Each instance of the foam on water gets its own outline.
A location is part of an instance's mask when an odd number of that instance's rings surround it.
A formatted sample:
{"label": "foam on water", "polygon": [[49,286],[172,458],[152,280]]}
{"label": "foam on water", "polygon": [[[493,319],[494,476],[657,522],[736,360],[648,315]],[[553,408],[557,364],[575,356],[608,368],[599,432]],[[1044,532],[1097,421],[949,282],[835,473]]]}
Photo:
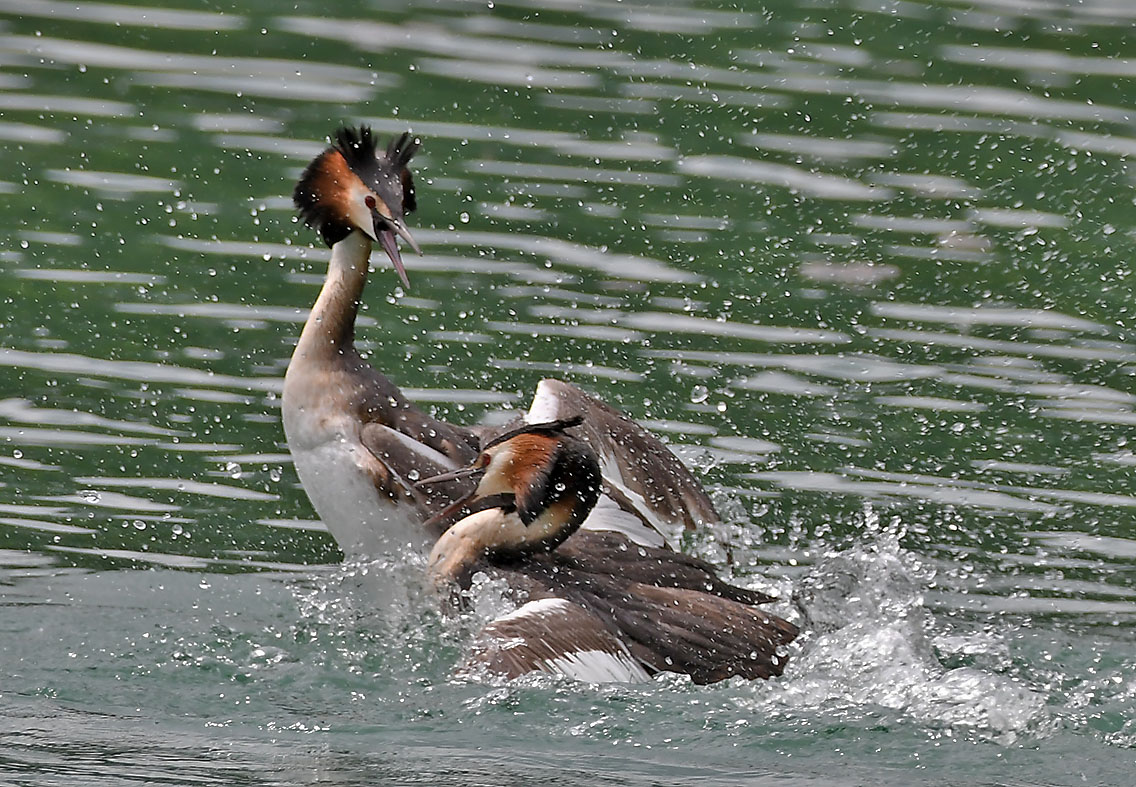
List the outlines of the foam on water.
{"label": "foam on water", "polygon": [[800,583],[794,599],[804,618],[803,633],[779,691],[771,699],[798,709],[813,708],[856,715],[877,708],[895,711],[928,728],[962,732],[1009,745],[1023,736],[1042,734],[1051,725],[1043,694],[1016,678],[987,669],[965,666],[947,669],[936,655],[936,646],[983,652],[988,643],[945,638],[939,643],[934,638],[935,623],[924,604],[924,593],[935,573],[901,545],[902,530],[897,522],[881,530],[870,507],[866,512],[867,532],[862,543],[826,554]]}
{"label": "foam on water", "polygon": [[374,557],[350,557],[342,563],[313,574],[310,581],[294,588],[300,618],[321,625],[341,626],[351,622],[383,629],[419,622],[423,612],[432,605],[426,597],[422,579],[425,571],[425,557],[417,550],[405,545],[396,550]]}
{"label": "foam on water", "polygon": [[[783,678],[767,682],[728,681],[706,695],[682,676],[662,675],[646,686],[602,689],[555,676],[536,675],[510,682],[488,681],[499,688],[462,699],[464,711],[476,715],[498,711],[551,694],[590,702],[631,704],[641,713],[686,703],[692,690],[717,714],[742,707],[752,722],[774,713],[779,719],[809,719],[818,713],[853,723],[884,715],[906,720],[929,735],[970,737],[1006,745],[1044,738],[1059,723],[1047,707],[1046,688],[1016,674],[1006,643],[1000,634],[947,632],[924,603],[924,595],[935,579],[935,571],[900,544],[904,533],[897,520],[882,528],[870,506],[864,516],[866,533],[856,545],[825,553],[802,579],[767,580],[785,598],[792,597],[795,609],[777,610],[799,620],[803,634],[791,648],[789,666]],[[329,667],[383,671],[383,681],[407,679],[428,684],[457,680],[454,690],[470,680],[480,683],[484,676],[455,672],[471,640],[486,623],[517,608],[518,602],[503,581],[479,573],[465,595],[469,607],[459,615],[439,617],[437,595],[423,585],[424,556],[408,550],[374,559],[352,560],[293,586],[298,608],[297,631],[335,645],[326,654]],[[1124,745],[1131,733],[1125,727],[1109,733],[1116,744]],[[721,551],[699,544],[700,552]]]}

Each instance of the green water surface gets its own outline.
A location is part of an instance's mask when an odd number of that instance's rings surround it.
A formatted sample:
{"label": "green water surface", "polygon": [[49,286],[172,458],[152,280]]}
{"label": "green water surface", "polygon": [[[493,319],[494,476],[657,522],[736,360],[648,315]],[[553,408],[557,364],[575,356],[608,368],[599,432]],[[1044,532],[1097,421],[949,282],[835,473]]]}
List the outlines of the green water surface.
{"label": "green water surface", "polygon": [[[1136,771],[1136,482],[1133,304],[1136,6],[1102,0],[840,0],[832,2],[388,2],[137,5],[0,0],[0,782],[20,785],[139,784],[1130,784]],[[443,418],[469,423],[526,401],[544,375],[575,381],[654,428],[707,483],[727,523],[684,544],[744,582],[775,590],[806,631],[783,680],[702,688],[671,678],[643,687],[594,687],[540,680],[495,687],[452,680],[449,673],[477,621],[442,622],[415,589],[421,566],[409,555],[347,566],[299,488],[280,429],[279,392],[290,351],[321,280],[328,253],[294,217],[289,194],[299,172],[343,121],[420,135],[418,212],[409,221],[426,254],[408,258],[409,292],[378,257],[360,321],[360,347],[417,400]],[[393,581],[410,599],[392,609],[385,587]]]}

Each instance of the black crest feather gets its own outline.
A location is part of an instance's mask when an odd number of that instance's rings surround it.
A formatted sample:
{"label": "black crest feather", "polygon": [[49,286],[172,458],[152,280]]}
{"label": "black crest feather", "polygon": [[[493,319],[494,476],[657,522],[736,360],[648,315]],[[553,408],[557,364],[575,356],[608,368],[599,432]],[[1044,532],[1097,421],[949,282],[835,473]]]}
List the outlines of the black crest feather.
{"label": "black crest feather", "polygon": [[367,126],[360,126],[357,130],[348,126],[343,126],[336,131],[333,140],[333,145],[344,157],[350,168],[358,174],[375,167],[377,158],[376,149],[376,141],[371,128]]}
{"label": "black crest feather", "polygon": [[581,425],[584,421],[584,415],[576,415],[568,418],[533,424],[524,424],[494,436],[481,446],[481,450],[486,450],[523,434],[535,434],[558,435],[563,433],[566,429]]}
{"label": "black crest feather", "polygon": [[405,167],[418,150],[421,143],[416,137],[412,139],[409,132],[404,132],[400,137],[392,139],[388,146],[386,155],[391,164],[397,167]]}

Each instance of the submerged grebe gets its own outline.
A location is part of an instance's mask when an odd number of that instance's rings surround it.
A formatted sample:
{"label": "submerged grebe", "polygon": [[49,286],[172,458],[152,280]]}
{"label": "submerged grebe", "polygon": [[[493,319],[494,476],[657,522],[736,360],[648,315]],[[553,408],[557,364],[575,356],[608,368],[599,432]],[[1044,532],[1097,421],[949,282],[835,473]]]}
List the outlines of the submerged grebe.
{"label": "submerged grebe", "polygon": [[[392,381],[365,362],[354,346],[354,325],[368,270],[373,241],[381,245],[406,286],[396,235],[417,249],[402,219],[416,207],[413,180],[407,165],[420,143],[403,133],[380,152],[369,128],[338,131],[333,144],[306,167],[293,196],[303,219],[332,249],[328,275],[300,336],[284,380],[283,427],[305,493],[345,554],[371,556],[407,545],[427,546],[445,532],[468,502],[512,494],[514,502],[482,509],[463,517],[520,516],[525,536],[513,544],[488,545],[483,558],[496,565],[511,550],[525,555],[533,571],[509,574],[515,587],[531,590],[541,613],[535,617],[519,609],[513,624],[501,619],[494,626],[535,625],[535,619],[550,621],[556,627],[571,619],[580,629],[624,644],[635,663],[715,680],[736,673],[756,677],[780,672],[768,659],[773,650],[761,647],[764,667],[736,664],[724,656],[711,670],[684,662],[682,653],[669,653],[659,661],[652,654],[666,651],[644,643],[645,630],[661,604],[673,607],[667,617],[675,631],[656,631],[655,637],[674,639],[677,632],[706,637],[702,651],[752,647],[746,626],[771,626],[770,644],[791,641],[796,628],[749,608],[767,597],[728,586],[714,576],[711,567],[671,549],[663,535],[721,521],[698,481],[659,440],[639,425],[565,381],[542,380],[528,412],[502,440],[485,427],[460,427],[433,418],[412,404]],[[518,495],[533,500],[544,518],[535,537],[518,510],[506,511],[518,498],[516,487],[491,492],[483,487],[497,473],[487,473],[475,485],[472,472],[452,472],[488,457],[509,455],[537,460],[525,441],[551,440],[587,458],[577,463],[577,473],[597,472],[599,480],[582,486],[578,474],[571,494],[551,501],[546,496]],[[673,571],[687,584],[653,584],[652,576]],[[563,575],[583,578],[558,596],[555,577]],[[621,624],[586,625],[587,616],[609,614]],[[584,586],[594,588],[595,604],[581,600]],[[717,621],[718,638],[696,621]],[[435,476],[435,483],[418,487],[415,480]],[[579,570],[568,570],[571,560],[585,561]],[[599,613],[605,603],[615,604],[610,613]],[[540,566],[552,573],[538,580]],[[536,475],[553,471],[538,464]]]}

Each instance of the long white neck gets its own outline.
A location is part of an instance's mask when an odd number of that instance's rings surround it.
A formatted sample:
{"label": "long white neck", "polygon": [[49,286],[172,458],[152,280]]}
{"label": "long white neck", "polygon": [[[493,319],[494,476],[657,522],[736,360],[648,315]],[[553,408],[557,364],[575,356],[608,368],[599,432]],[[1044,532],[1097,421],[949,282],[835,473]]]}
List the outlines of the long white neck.
{"label": "long white neck", "polygon": [[372,242],[363,232],[355,230],[333,246],[326,279],[302,332],[293,357],[314,360],[331,355],[339,355],[344,348],[353,344],[355,320],[366,281]]}

